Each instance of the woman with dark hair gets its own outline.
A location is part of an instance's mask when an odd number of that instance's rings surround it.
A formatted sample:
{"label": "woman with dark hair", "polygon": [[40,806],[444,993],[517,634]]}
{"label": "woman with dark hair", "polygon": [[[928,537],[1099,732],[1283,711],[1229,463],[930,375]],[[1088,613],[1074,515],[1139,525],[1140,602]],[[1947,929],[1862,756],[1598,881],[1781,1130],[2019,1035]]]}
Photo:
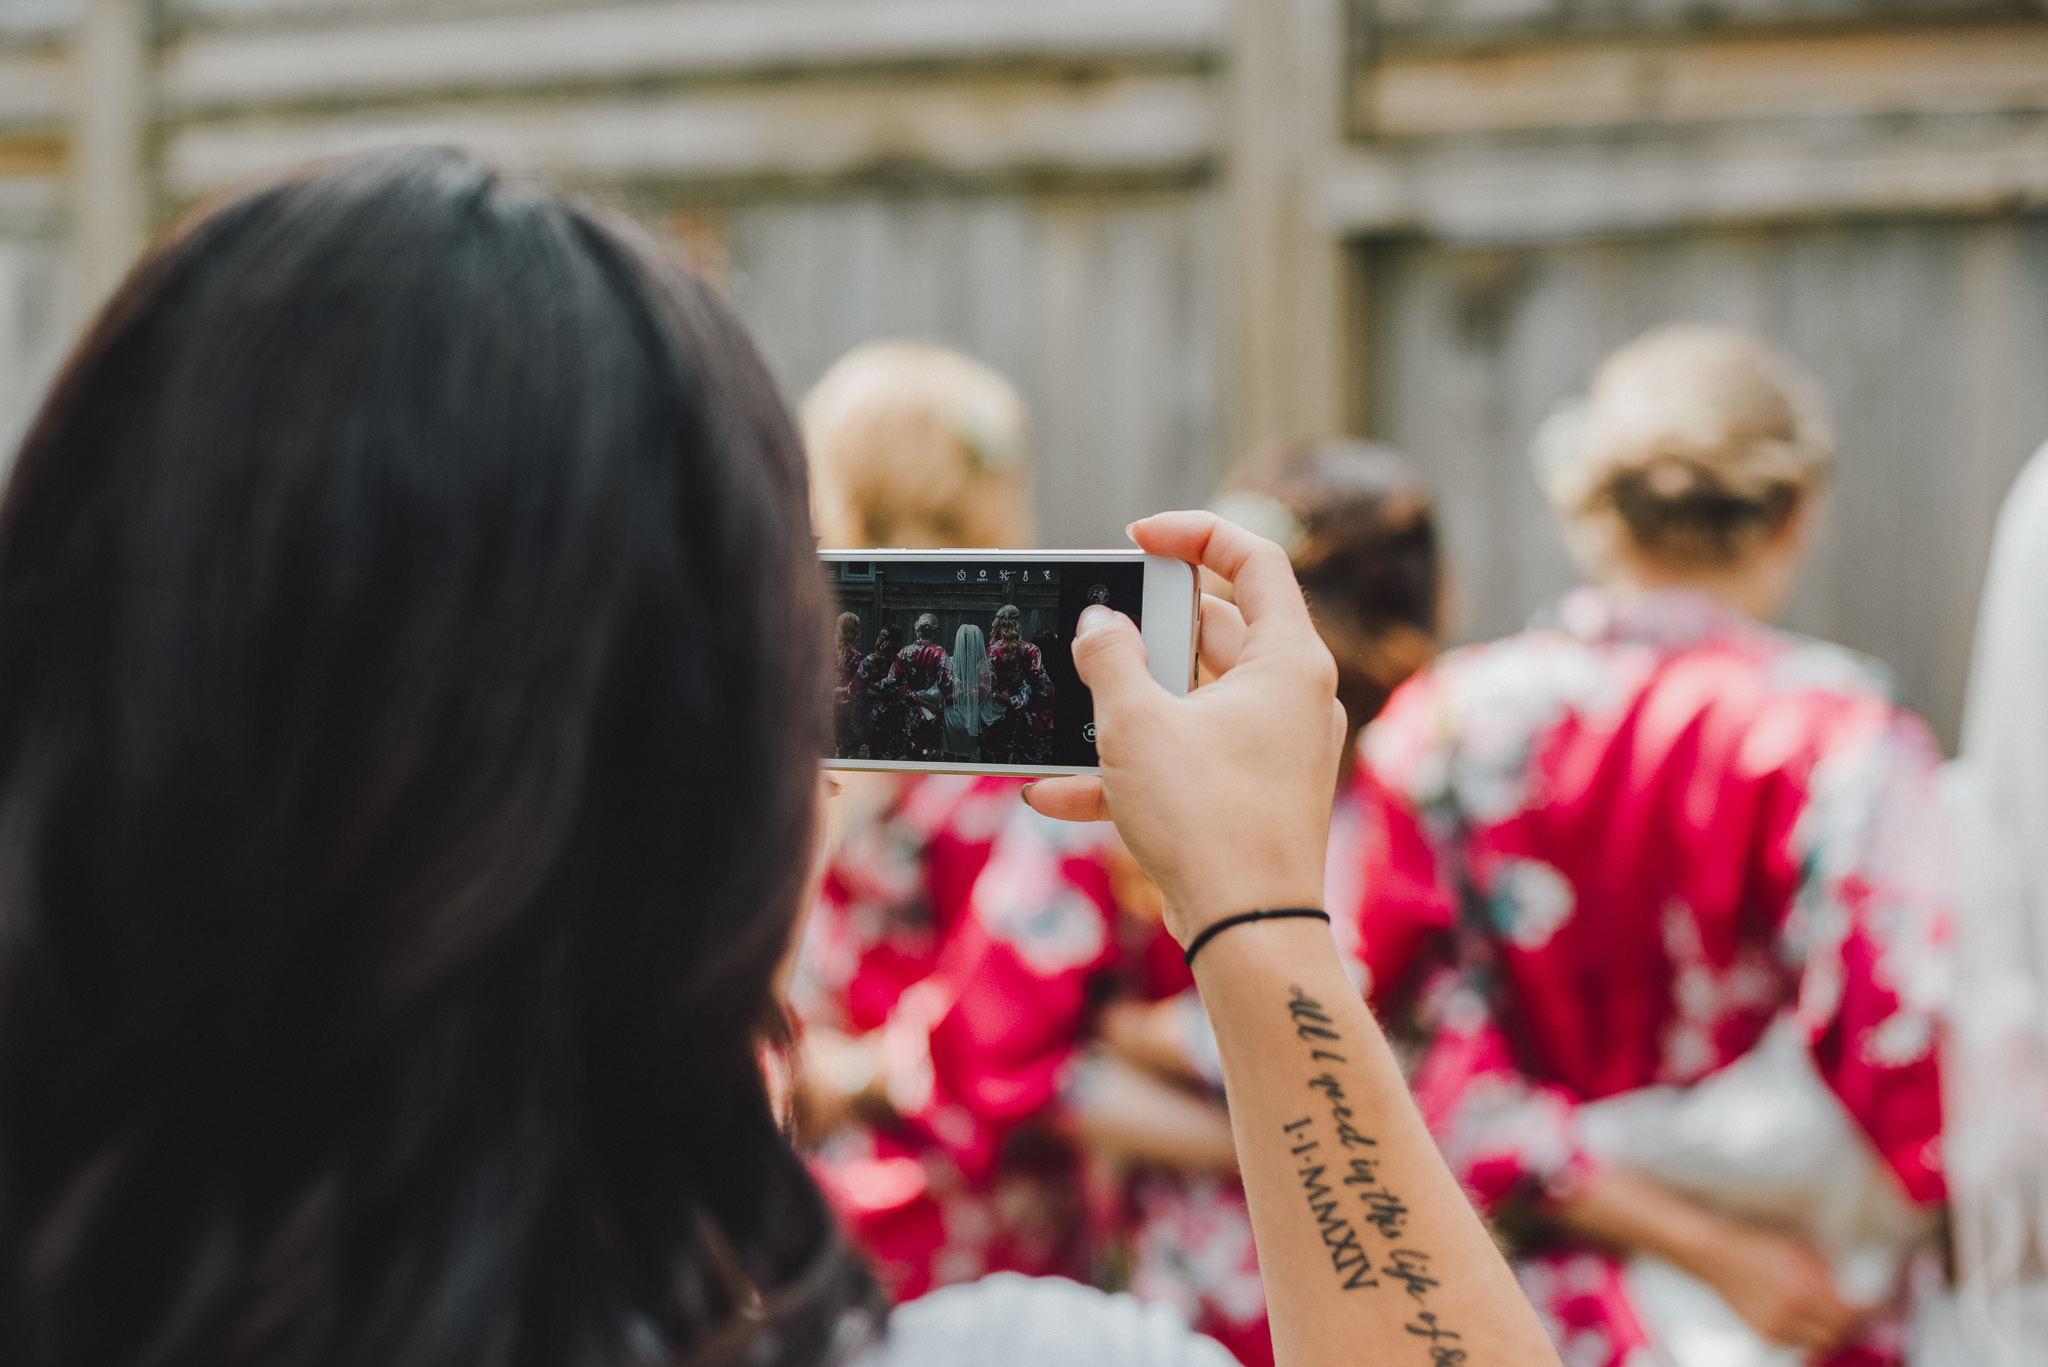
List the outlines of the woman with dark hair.
{"label": "woman with dark hair", "polygon": [[614,1363],[718,1359],[768,1341],[778,1362],[825,1360],[851,1312],[878,1317],[879,1297],[779,1130],[757,1055],[802,892],[818,782],[815,726],[824,698],[825,595],[812,561],[802,456],[771,381],[731,315],[628,232],[449,152],[377,156],[279,180],[206,208],[156,247],[97,319],[26,438],[0,514],[0,810],[6,813],[0,961],[0,1360],[16,1363]]}
{"label": "woman with dark hair", "polygon": [[[728,312],[625,228],[447,152],[407,150],[301,172],[207,206],[154,249],[98,318],[29,433],[0,515],[0,1361],[50,1367],[577,1367],[842,1361],[873,1343],[884,1310],[780,1128],[761,1064],[820,822],[816,719],[829,693],[827,600],[812,552],[802,456],[767,372]],[[1428,1143],[1364,1009],[1329,991],[1336,956],[1305,920],[1240,926],[1232,911],[1299,902],[1321,846],[1285,838],[1327,785],[1329,674],[1264,542],[1188,514],[1139,525],[1148,550],[1202,560],[1239,583],[1244,612],[1209,643],[1222,677],[1197,704],[1151,685],[1131,624],[1106,612],[1082,622],[1075,657],[1110,720],[1105,779],[1033,795],[1063,817],[1098,818],[1113,801],[1144,866],[1166,889],[1225,1041],[1261,1236],[1293,1286],[1275,1301],[1295,1361],[1428,1342],[1541,1362],[1540,1333]],[[1336,1150],[1370,1129],[1383,1170],[1414,1196],[1408,1245],[1434,1258],[1426,1300],[1345,1291],[1294,1169],[1311,1126]],[[870,1363],[934,1362],[967,1322],[992,1362],[1068,1337],[1192,1363],[1214,1352],[1103,1298],[1027,1316],[1028,1284],[898,1317]],[[1227,835],[1182,798],[1220,783],[1252,804]],[[1344,1130],[1327,1106],[1287,1129],[1304,1101],[1343,1093]],[[1304,1012],[1331,1047],[1302,1054]]]}

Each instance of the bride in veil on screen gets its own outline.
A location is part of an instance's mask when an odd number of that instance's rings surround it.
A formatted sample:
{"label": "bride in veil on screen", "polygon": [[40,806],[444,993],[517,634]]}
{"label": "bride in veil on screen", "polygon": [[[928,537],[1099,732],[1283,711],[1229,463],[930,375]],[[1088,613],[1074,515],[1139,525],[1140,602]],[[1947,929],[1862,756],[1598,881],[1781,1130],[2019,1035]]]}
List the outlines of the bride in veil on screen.
{"label": "bride in veil on screen", "polygon": [[2023,468],[2000,513],[1981,605],[1959,758],[1944,774],[1944,792],[1960,847],[1956,960],[1958,979],[1944,1071],[1948,1163],[1956,1259],[1955,1316],[1933,1316],[1925,1326],[1915,1367],[2010,1367],[2048,1361],[2048,444]]}
{"label": "bride in veil on screen", "polygon": [[984,634],[978,626],[965,624],[957,629],[952,659],[955,689],[952,703],[945,710],[943,753],[947,761],[972,762],[977,756],[982,731],[999,707],[991,698],[990,671]]}

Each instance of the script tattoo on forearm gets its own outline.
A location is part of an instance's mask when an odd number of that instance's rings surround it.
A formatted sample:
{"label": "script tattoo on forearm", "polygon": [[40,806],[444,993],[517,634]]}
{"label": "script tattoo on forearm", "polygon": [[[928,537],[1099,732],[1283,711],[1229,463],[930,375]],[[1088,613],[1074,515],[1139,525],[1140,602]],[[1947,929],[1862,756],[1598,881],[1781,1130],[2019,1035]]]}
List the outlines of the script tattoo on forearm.
{"label": "script tattoo on forearm", "polygon": [[[1287,1009],[1297,1037],[1308,1045],[1312,1073],[1306,1087],[1321,1100],[1326,1121],[1313,1114],[1281,1125],[1308,1205],[1344,1290],[1398,1288],[1413,1302],[1412,1317],[1403,1323],[1408,1333],[1427,1345],[1430,1367],[1461,1367],[1468,1359],[1457,1332],[1445,1326],[1429,1303],[1440,1282],[1429,1274],[1430,1254],[1402,1245],[1410,1212],[1403,1199],[1380,1179],[1376,1140],[1359,1129],[1340,1082],[1326,1065],[1348,1061],[1337,1049],[1343,1042],[1326,1010],[1297,986],[1291,986]],[[1391,1246],[1375,1266],[1360,1236],[1360,1225],[1372,1229]],[[1360,1204],[1353,1209],[1343,1198],[1354,1195]],[[1358,1223],[1346,1212],[1355,1209]]]}

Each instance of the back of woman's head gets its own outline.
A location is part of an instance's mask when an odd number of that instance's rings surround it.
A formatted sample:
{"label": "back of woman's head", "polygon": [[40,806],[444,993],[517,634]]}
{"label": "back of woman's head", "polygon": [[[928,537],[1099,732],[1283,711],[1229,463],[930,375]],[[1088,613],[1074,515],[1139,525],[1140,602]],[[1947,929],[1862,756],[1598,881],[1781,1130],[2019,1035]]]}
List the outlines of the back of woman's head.
{"label": "back of woman's head", "polygon": [[804,434],[812,466],[819,529],[826,545],[852,547],[1022,546],[1032,539],[1025,448],[1025,414],[1022,401],[1007,380],[986,366],[945,348],[919,343],[877,342],[857,348],[833,364],[800,404]]}
{"label": "back of woman's head", "polygon": [[1600,367],[1587,398],[1559,407],[1539,431],[1534,452],[1539,480],[1566,528],[1574,553],[1596,573],[1620,557],[1648,560],[1670,570],[1721,570],[1738,564],[1781,529],[1826,478],[1833,448],[1824,408],[1813,382],[1751,334],[1722,326],[1677,325],[1653,330],[1612,354]]}
{"label": "back of woman's head", "polygon": [[727,311],[624,228],[448,152],[415,150],[320,167],[234,196],[195,215],[139,266],[74,356],[26,441],[0,517],[0,1361],[28,1364],[506,1364],[817,1360],[869,1288],[778,1130],[758,1061],[772,978],[795,914],[816,778],[807,718],[823,705],[824,598],[811,561],[802,457],[767,375]]}
{"label": "back of woman's head", "polygon": [[1265,452],[1233,473],[1215,503],[1216,511],[1280,543],[1286,548],[1320,631],[1339,665],[1339,693],[1354,731],[1375,716],[1393,689],[1433,657],[1443,626],[1445,588],[1434,518],[1427,490],[1407,459],[1391,448],[1364,442],[1332,440],[1283,444]]}

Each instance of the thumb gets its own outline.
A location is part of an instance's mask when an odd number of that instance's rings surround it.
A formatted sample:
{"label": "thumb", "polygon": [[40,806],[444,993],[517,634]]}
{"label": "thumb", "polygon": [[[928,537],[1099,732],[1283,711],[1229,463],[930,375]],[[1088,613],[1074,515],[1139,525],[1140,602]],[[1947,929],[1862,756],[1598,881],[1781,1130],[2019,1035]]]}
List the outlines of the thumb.
{"label": "thumb", "polygon": [[1140,631],[1127,616],[1096,604],[1085,609],[1078,620],[1076,637],[1072,649],[1077,673],[1093,694],[1097,716],[1112,713],[1136,701],[1145,691],[1159,689],[1148,670],[1148,658]]}

